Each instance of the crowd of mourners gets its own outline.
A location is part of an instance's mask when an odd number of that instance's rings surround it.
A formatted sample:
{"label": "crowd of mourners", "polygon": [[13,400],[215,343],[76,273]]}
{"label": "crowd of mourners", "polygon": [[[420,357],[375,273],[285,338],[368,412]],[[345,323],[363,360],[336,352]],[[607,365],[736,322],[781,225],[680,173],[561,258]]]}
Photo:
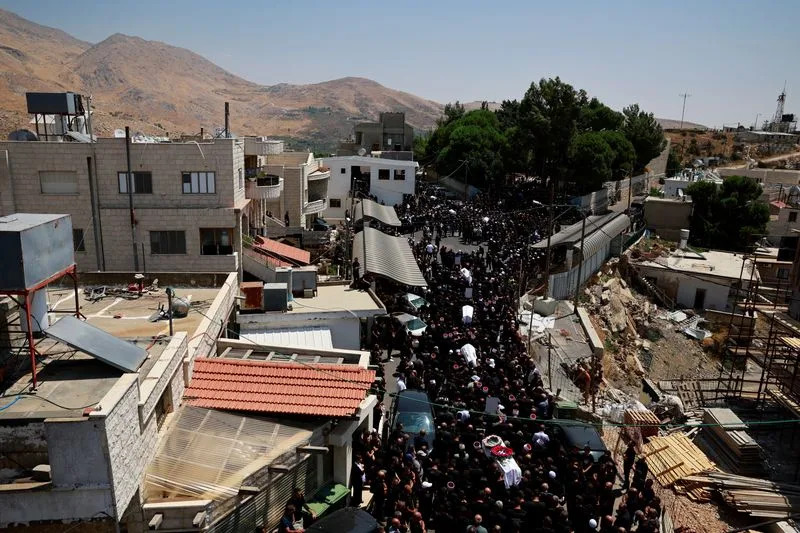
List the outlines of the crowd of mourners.
{"label": "crowd of mourners", "polygon": [[[395,209],[408,226],[416,257],[429,287],[415,291],[429,303],[417,313],[428,327],[420,337],[412,336],[394,321],[375,326],[373,332],[372,363],[382,365],[391,358],[399,359],[395,376],[385,375],[385,380],[397,379],[398,390],[414,389],[426,392],[435,412],[432,443],[427,434],[407,433],[401,425],[380,436],[376,429],[367,429],[354,437],[351,506],[361,506],[363,491],[372,495],[365,507],[379,522],[381,531],[423,533],[427,531],[481,533],[495,532],[584,533],[599,531],[604,533],[657,532],[661,505],[653,489],[644,460],[637,458],[632,444],[625,452],[621,472],[609,451],[596,459],[589,449],[567,448],[554,431],[555,397],[545,386],[520,332],[518,315],[519,287],[531,285],[541,272],[541,257],[532,256],[530,245],[546,236],[547,210],[514,208],[522,202],[517,190],[500,195],[482,195],[466,203],[422,193]],[[493,435],[518,468],[508,468],[505,460],[485,451],[484,440]],[[441,240],[455,235],[470,251],[444,245]]]}

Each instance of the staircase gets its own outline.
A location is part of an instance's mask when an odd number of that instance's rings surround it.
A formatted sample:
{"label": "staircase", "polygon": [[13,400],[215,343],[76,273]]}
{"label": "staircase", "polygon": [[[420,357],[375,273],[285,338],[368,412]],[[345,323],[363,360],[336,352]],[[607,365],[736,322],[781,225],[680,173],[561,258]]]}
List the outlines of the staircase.
{"label": "staircase", "polygon": [[631,271],[638,286],[654,298],[663,306],[673,311],[676,307],[676,302],[655,285],[644,277],[635,266],[631,265]]}

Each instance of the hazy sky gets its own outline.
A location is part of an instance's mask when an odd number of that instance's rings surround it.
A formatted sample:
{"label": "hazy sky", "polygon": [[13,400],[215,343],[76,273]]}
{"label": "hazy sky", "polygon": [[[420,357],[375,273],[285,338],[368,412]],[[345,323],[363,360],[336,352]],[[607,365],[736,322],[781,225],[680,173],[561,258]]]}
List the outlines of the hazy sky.
{"label": "hazy sky", "polygon": [[713,126],[740,122],[750,125],[760,112],[762,118],[774,114],[778,92],[787,84],[787,112],[800,113],[800,1],[654,1],[454,1],[382,2],[338,1],[174,0],[166,1],[0,0],[0,6],[38,23],[59,28],[85,41],[96,42],[118,32],[189,48],[239,76],[261,84],[318,82],[348,76],[360,76],[440,102],[520,98],[532,80],[557,76],[615,108],[636,102],[659,117],[680,119],[682,100],[678,95],[687,91],[686,120]]}

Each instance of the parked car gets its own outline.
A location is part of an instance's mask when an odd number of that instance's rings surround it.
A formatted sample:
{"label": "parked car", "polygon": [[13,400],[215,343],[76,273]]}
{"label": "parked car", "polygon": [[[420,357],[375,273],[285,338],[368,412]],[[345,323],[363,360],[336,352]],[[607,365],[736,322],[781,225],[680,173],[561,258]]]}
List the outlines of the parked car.
{"label": "parked car", "polygon": [[374,517],[364,510],[352,507],[349,507],[340,509],[321,519],[305,529],[306,533],[374,533],[378,529],[378,524]]}
{"label": "parked car", "polygon": [[427,328],[427,324],[418,317],[404,312],[395,312],[391,314],[394,319],[403,326],[410,335],[417,337],[421,336]]}
{"label": "parked car", "polygon": [[606,446],[597,430],[593,425],[577,421],[569,420],[564,421],[553,425],[554,436],[562,442],[567,447],[575,447],[582,450],[587,446],[589,446],[591,454],[595,462],[608,451]]}
{"label": "parked car", "polygon": [[429,452],[433,449],[433,444],[435,437],[434,415],[432,407],[427,394],[423,391],[407,389],[398,393],[394,400],[392,411],[392,418],[391,429],[395,430],[401,423],[403,427],[403,431],[413,438],[419,436],[421,429],[425,431],[423,439],[427,445]]}

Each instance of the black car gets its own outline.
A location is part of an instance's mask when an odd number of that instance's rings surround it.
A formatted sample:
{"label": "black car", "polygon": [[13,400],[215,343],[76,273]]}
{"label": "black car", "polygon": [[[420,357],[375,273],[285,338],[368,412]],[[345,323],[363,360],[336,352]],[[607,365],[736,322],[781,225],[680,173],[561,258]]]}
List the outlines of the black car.
{"label": "black car", "polygon": [[435,436],[434,415],[428,396],[425,392],[416,390],[403,390],[395,397],[392,410],[392,417],[391,430],[397,429],[398,424],[402,424],[404,432],[408,434],[413,438],[419,436],[421,430],[425,430],[424,440],[430,453],[432,449]]}
{"label": "black car", "polygon": [[596,428],[592,425],[576,421],[569,420],[560,423],[554,424],[553,429],[554,436],[568,448],[576,447],[582,450],[588,445],[592,456],[595,462],[607,452],[608,450]]}
{"label": "black car", "polygon": [[373,533],[377,530],[378,524],[374,517],[364,510],[351,507],[347,507],[336,511],[329,515],[322,518],[309,527],[305,529],[306,533]]}

